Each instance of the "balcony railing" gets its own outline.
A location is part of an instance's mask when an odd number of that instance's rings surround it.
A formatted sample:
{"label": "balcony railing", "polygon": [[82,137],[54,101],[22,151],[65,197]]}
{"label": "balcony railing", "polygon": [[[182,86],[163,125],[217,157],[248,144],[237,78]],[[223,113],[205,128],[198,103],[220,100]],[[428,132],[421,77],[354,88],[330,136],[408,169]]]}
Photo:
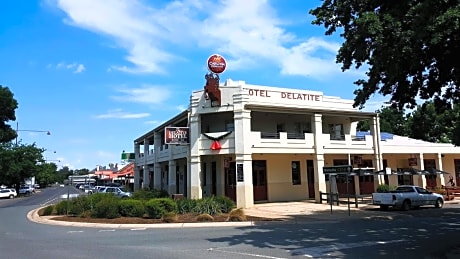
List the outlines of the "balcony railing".
{"label": "balcony railing", "polygon": [[287,135],[287,139],[305,139],[305,133],[289,133],[288,131]]}
{"label": "balcony railing", "polygon": [[278,133],[264,132],[259,133],[261,134],[261,138],[264,139],[280,139],[280,134]]}

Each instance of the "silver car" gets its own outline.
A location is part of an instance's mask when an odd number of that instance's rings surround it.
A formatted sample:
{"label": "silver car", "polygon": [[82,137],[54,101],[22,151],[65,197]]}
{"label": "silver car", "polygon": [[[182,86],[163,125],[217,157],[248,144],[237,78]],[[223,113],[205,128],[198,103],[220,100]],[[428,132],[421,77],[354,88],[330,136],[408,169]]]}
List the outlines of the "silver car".
{"label": "silver car", "polygon": [[132,196],[132,194],[131,192],[127,192],[121,187],[104,187],[106,188],[101,189],[103,188],[100,189],[100,193],[111,193],[117,197],[122,198],[128,198]]}

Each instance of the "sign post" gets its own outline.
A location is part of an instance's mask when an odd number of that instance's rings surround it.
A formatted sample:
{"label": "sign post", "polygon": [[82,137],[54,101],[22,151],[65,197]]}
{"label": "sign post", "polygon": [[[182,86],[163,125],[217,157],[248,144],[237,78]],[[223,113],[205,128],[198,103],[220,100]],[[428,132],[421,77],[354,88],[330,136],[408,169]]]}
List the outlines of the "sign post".
{"label": "sign post", "polygon": [[[323,167],[323,174],[333,177],[340,174],[342,175],[346,175],[347,187],[348,207],[348,213],[350,217],[350,210],[349,189],[349,182],[348,177],[353,171],[353,166],[349,165],[339,165],[341,166],[337,166]],[[331,215],[332,213],[332,193],[331,178],[329,178],[330,182],[329,187],[330,185],[330,197]]]}

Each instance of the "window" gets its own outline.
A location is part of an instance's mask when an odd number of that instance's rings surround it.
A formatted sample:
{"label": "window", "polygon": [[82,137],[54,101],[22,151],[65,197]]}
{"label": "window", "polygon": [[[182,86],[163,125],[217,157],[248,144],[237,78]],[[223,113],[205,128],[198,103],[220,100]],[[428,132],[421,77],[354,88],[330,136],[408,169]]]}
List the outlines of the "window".
{"label": "window", "polygon": [[344,135],[343,124],[329,124],[329,128],[330,138],[332,140],[344,140]]}
{"label": "window", "polygon": [[285,125],[286,124],[280,123],[278,124],[277,125],[277,133],[284,132],[286,132]]}
{"label": "window", "polygon": [[292,183],[294,185],[300,185],[301,183],[300,165],[300,161],[292,161],[291,165]]}

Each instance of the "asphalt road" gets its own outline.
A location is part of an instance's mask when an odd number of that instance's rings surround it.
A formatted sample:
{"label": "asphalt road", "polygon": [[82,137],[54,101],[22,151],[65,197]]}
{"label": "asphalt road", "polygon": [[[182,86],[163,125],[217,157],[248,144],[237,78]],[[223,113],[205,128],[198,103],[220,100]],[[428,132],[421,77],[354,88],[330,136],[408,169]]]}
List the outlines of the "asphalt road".
{"label": "asphalt road", "polygon": [[[153,258],[268,258],[272,259],[285,258],[423,258],[460,258],[460,254],[455,254],[460,246],[460,209],[458,204],[448,205],[442,209],[429,208],[396,213],[404,214],[404,217],[397,217],[393,220],[348,218],[336,221],[316,220],[280,223],[266,223],[248,227],[164,228],[145,229],[141,228],[123,229],[109,229],[44,225],[31,222],[26,218],[27,211],[56,201],[60,195],[67,194],[67,187],[46,188],[33,196],[10,200],[0,200],[0,259],[31,258]],[[73,188],[71,192],[78,193]]]}

